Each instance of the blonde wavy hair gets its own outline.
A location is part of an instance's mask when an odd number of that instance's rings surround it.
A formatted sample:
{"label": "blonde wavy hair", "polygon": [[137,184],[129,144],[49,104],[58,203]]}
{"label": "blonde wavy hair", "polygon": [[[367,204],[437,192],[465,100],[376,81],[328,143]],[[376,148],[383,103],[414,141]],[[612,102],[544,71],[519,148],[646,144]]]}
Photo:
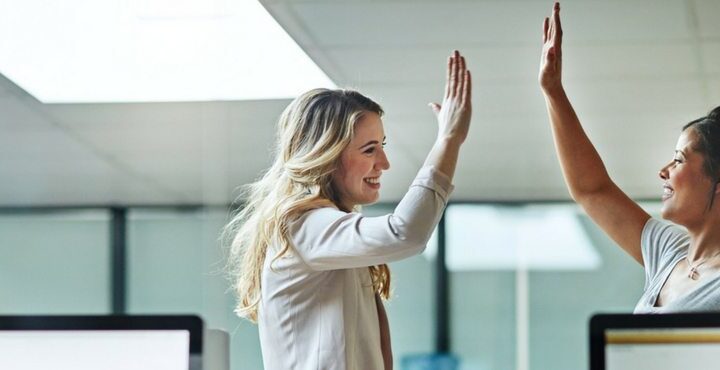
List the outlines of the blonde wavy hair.
{"label": "blonde wavy hair", "polygon": [[[258,181],[245,186],[242,196],[243,206],[225,227],[222,238],[229,247],[228,270],[237,299],[236,314],[253,322],[257,321],[258,306],[261,296],[261,276],[269,245],[275,242],[280,247],[278,253],[272,257],[274,262],[293,249],[288,234],[289,223],[309,210],[330,206],[349,212],[354,210],[343,208],[332,181],[333,175],[340,164],[340,156],[353,137],[355,123],[368,111],[383,115],[382,108],[372,100],[355,91],[343,90],[316,89],[305,93],[294,100],[283,112],[278,122],[274,163]],[[390,273],[388,265],[369,266],[374,291],[386,300],[389,296],[390,286]]]}

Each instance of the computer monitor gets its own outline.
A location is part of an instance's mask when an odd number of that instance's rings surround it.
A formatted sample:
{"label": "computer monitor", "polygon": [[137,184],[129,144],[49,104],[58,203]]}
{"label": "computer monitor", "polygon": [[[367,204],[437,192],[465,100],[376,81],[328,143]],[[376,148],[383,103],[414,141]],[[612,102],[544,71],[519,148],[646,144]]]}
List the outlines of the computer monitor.
{"label": "computer monitor", "polygon": [[645,369],[662,370],[715,369],[720,367],[720,313],[685,313],[681,314],[653,314],[649,315],[615,314],[597,314],[590,319],[590,370],[630,370]]}
{"label": "computer monitor", "polygon": [[43,369],[68,370],[200,370],[202,366],[203,322],[198,316],[112,316],[0,316],[0,369],[29,370]]}

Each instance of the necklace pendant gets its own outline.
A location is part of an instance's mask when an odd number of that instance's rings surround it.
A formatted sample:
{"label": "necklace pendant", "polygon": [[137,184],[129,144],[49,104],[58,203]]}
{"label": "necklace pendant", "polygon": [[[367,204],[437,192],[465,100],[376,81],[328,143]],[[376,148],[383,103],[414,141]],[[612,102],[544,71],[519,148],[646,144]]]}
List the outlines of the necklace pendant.
{"label": "necklace pendant", "polygon": [[690,267],[689,274],[688,272],[688,277],[693,280],[697,280],[697,269],[694,267]]}

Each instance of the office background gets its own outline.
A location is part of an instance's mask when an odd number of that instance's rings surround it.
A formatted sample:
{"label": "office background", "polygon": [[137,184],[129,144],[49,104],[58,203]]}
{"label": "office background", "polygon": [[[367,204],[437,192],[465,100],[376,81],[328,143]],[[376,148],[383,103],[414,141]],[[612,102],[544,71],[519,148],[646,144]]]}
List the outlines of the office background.
{"label": "office background", "polygon": [[[643,271],[570,203],[555,156],[543,101],[536,79],[540,54],[540,27],[552,4],[546,1],[454,1],[268,0],[261,3],[337,86],[356,88],[379,101],[388,114],[384,117],[391,168],[384,176],[381,203],[365,209],[368,214],[387,213],[400,198],[422,162],[436,131],[427,102],[440,100],[446,55],[455,47],[466,54],[474,77],[474,122],[457,170],[455,193],[445,221],[445,235],[427,254],[392,264],[395,296],[387,305],[397,369],[403,357],[436,350],[438,316],[446,317],[449,350],[460,357],[463,369],[575,369],[587,366],[587,319],[594,311],[630,312],[643,289]],[[233,298],[222,275],[223,259],[218,237],[240,185],[251,181],[269,164],[274,123],[289,99],[229,101],[44,104],[3,73],[1,64],[8,51],[0,52],[0,314],[100,313],[199,313],[210,326],[230,331],[233,370],[262,368],[256,327],[233,316]],[[662,188],[656,171],[671,158],[681,125],[720,104],[720,2],[712,0],[564,1],[564,83],[587,130],[617,184],[654,213]],[[498,234],[493,220],[535,220],[540,223],[557,218],[562,221],[525,240],[512,233],[527,230],[521,221],[505,241],[485,237]],[[555,249],[551,259],[538,258],[531,245],[550,249],[570,224],[585,249]],[[447,304],[442,306],[436,265],[438,244],[446,249]],[[474,237],[467,237],[449,215],[454,209],[477,214]],[[537,211],[558,206],[566,211],[556,217]],[[450,262],[464,259],[462,253],[474,263],[454,266]],[[12,9],[12,1],[3,1],[3,9]],[[124,245],[123,254],[116,256],[118,243]],[[2,20],[13,16],[12,11],[3,11]],[[20,31],[3,37],[23,38]]]}

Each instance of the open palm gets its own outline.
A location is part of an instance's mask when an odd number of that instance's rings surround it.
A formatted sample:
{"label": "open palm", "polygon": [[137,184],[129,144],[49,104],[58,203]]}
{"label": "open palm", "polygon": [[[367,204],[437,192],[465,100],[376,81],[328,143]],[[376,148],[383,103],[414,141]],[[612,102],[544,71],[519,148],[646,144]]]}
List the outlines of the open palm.
{"label": "open palm", "polygon": [[560,8],[559,3],[556,2],[553,7],[551,18],[545,18],[543,25],[543,45],[539,76],[539,81],[542,89],[548,92],[561,88],[562,54],[562,29],[559,14]]}

